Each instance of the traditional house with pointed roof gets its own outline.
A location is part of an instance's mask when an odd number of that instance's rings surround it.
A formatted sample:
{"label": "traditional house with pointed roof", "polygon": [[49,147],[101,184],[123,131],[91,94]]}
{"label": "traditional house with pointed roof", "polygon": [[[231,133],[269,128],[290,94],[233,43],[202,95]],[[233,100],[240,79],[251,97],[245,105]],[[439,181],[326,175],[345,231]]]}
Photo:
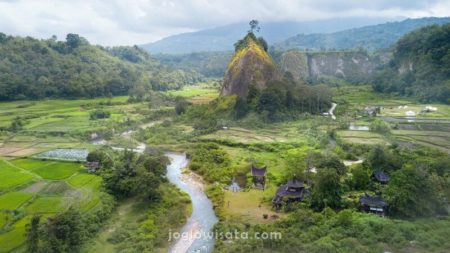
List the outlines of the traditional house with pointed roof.
{"label": "traditional house with pointed roof", "polygon": [[266,177],[267,171],[267,166],[261,167],[263,168],[258,168],[253,165],[251,167],[251,172],[253,179],[253,186],[256,188],[265,190]]}
{"label": "traditional house with pointed roof", "polygon": [[390,176],[386,173],[382,171],[375,171],[372,176],[372,177],[374,180],[383,184],[387,184],[389,181],[390,180]]}
{"label": "traditional house with pointed roof", "polygon": [[275,208],[279,209],[282,205],[284,203],[296,201],[302,201],[304,196],[307,192],[304,185],[300,180],[294,179],[289,181],[285,185],[281,185],[278,189],[276,194],[272,200],[272,202]]}
{"label": "traditional house with pointed roof", "polygon": [[359,210],[364,212],[377,214],[381,216],[385,216],[387,213],[388,208],[388,204],[382,199],[381,195],[371,196],[367,194],[366,194],[360,198],[359,205]]}
{"label": "traditional house with pointed roof", "polygon": [[95,173],[96,171],[99,167],[99,162],[94,161],[92,162],[86,162],[85,166],[86,168],[89,173]]}

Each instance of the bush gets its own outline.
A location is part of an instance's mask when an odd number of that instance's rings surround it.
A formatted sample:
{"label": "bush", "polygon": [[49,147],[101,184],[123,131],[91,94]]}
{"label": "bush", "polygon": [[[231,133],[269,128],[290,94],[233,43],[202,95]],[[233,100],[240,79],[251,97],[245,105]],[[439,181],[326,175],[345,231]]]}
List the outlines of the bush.
{"label": "bush", "polygon": [[353,185],[354,189],[359,190],[367,189],[370,183],[370,174],[363,166],[359,165],[352,170],[353,178]]}
{"label": "bush", "polygon": [[101,109],[97,109],[97,110],[90,112],[90,120],[95,120],[99,119],[110,118],[111,115],[109,111],[105,111]]}
{"label": "bush", "polygon": [[390,125],[384,121],[379,119],[375,119],[370,125],[369,130],[370,128],[370,131],[383,134],[387,134],[390,133]]}
{"label": "bush", "polygon": [[175,111],[177,115],[183,114],[185,113],[187,108],[189,104],[186,100],[186,99],[179,97],[178,96],[176,100]]}

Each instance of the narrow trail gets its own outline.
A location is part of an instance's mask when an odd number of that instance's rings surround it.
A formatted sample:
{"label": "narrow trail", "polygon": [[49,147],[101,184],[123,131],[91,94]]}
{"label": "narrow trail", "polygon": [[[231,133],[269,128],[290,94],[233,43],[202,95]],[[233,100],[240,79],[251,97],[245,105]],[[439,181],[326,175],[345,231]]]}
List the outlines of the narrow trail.
{"label": "narrow trail", "polygon": [[332,119],[335,120],[336,120],[336,116],[334,115],[334,111],[337,105],[336,103],[332,103],[332,107],[330,108],[329,112],[328,112]]}

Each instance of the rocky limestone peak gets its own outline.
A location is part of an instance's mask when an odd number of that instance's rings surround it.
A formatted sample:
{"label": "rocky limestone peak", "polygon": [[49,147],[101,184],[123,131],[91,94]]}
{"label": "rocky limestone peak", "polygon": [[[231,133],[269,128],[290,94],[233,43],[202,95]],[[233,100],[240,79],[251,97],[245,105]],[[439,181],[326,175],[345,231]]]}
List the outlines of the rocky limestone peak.
{"label": "rocky limestone peak", "polygon": [[273,60],[253,33],[248,33],[245,38],[241,40],[236,44],[237,50],[229,63],[225,74],[224,81],[221,92],[221,96],[235,95],[242,96],[247,96],[250,86],[253,85],[258,89],[264,89],[268,81],[275,79],[277,72],[276,66]]}

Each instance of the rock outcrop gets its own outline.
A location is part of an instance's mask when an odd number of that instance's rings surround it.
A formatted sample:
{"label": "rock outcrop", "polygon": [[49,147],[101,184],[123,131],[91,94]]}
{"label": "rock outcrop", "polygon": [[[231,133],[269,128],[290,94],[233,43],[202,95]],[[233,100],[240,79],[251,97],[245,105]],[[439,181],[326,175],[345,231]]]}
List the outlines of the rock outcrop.
{"label": "rock outcrop", "polygon": [[225,74],[224,81],[221,92],[221,96],[234,95],[243,96],[247,96],[249,87],[253,85],[258,89],[264,89],[267,82],[276,78],[277,74],[277,68],[272,58],[264,49],[261,43],[255,38],[253,34],[249,33],[244,39],[240,41],[240,46],[229,63]]}
{"label": "rock outcrop", "polygon": [[312,80],[327,76],[342,78],[352,82],[359,82],[363,81],[371,75],[376,68],[386,63],[390,58],[386,55],[381,54],[375,55],[369,55],[364,52],[301,52],[297,50],[290,50],[282,54],[280,61],[280,68],[282,72],[291,72],[295,80],[306,79]]}

